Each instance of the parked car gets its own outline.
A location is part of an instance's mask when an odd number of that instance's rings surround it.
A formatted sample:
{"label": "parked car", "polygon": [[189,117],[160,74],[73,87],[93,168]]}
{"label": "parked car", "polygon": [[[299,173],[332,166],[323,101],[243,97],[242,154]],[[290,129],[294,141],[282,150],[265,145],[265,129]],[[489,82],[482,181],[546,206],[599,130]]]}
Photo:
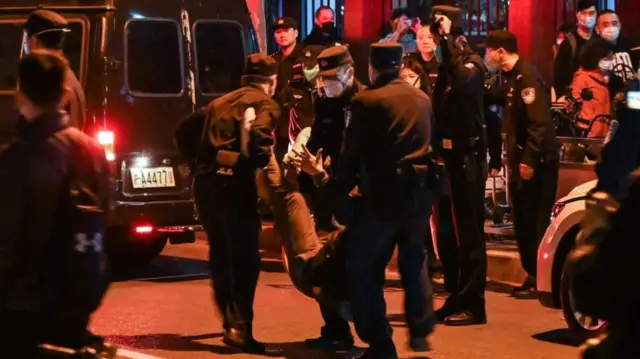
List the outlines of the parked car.
{"label": "parked car", "polygon": [[192,242],[197,224],[192,197],[190,172],[173,145],[173,129],[176,124],[195,109],[239,87],[246,56],[259,50],[246,1],[156,0],[4,0],[0,5],[0,144],[11,139],[15,125],[15,110],[13,97],[16,70],[24,40],[22,28],[30,13],[40,7],[58,12],[68,20],[70,31],[63,49],[73,70],[85,89],[87,101],[87,120],[82,129],[101,143],[111,167],[111,216],[105,239],[105,246],[110,255],[144,263],[158,255],[169,239],[172,243]]}
{"label": "parked car", "polygon": [[588,194],[595,186],[597,181],[593,180],[576,187],[567,195],[556,202],[551,215],[551,223],[544,236],[538,251],[537,280],[537,287],[539,294],[539,300],[542,305],[551,308],[562,309],[568,327],[577,338],[582,340],[602,334],[607,328],[607,322],[583,315],[574,308],[569,279],[564,274],[565,260],[573,247],[580,229],[579,224],[586,212],[586,199]]}

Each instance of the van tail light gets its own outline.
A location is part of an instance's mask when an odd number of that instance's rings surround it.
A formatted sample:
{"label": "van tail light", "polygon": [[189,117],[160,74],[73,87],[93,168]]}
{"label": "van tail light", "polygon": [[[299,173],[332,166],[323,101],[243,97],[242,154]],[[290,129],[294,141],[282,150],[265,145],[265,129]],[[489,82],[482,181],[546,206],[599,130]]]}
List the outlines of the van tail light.
{"label": "van tail light", "polygon": [[154,232],[154,227],[150,225],[139,225],[135,227],[135,233],[139,235],[142,235],[149,234],[153,232]]}
{"label": "van tail light", "polygon": [[99,143],[104,147],[106,159],[109,161],[115,161],[115,135],[113,131],[108,131],[99,131],[96,136]]}

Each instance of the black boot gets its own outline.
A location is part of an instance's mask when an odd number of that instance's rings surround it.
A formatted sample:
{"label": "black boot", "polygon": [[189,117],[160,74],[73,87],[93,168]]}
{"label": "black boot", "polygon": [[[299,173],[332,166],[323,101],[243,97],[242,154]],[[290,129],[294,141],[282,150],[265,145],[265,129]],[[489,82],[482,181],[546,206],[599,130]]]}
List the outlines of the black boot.
{"label": "black boot", "polygon": [[251,331],[243,332],[233,328],[229,328],[231,329],[225,331],[223,338],[223,342],[228,345],[235,348],[239,349],[245,353],[256,354],[261,354],[265,353],[266,349],[266,344],[256,341],[253,337]]}
{"label": "black boot", "polygon": [[518,299],[537,299],[538,297],[537,286],[536,279],[532,277],[528,277],[525,281],[520,287],[514,288],[513,293],[512,291],[512,296]]}

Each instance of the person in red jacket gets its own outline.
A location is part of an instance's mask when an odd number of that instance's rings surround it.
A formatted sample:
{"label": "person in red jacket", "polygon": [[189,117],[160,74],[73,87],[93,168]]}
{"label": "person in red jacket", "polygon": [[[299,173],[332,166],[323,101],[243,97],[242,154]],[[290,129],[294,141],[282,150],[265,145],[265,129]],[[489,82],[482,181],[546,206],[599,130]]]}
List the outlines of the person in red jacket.
{"label": "person in red jacket", "polygon": [[[580,99],[583,89],[590,89],[593,94],[593,98],[589,100],[583,99],[582,109],[579,116],[582,120],[593,121],[600,115],[608,115],[612,113],[611,97],[608,84],[614,61],[612,47],[608,41],[600,38],[596,38],[588,42],[585,46],[579,60],[580,67],[574,76],[571,86],[574,98]],[[604,138],[608,131],[609,126],[607,122],[597,121],[592,127],[587,136],[593,138]]]}

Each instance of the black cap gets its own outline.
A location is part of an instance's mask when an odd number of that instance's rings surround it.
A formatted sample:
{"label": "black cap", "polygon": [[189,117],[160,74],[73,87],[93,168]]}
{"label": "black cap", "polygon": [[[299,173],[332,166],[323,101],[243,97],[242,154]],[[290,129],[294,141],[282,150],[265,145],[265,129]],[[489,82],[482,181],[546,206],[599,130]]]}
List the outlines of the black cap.
{"label": "black cap", "polygon": [[309,45],[303,49],[303,54],[304,58],[303,62],[305,67],[309,68],[313,68],[318,63],[317,60],[318,56],[322,53],[325,47],[320,45]]}
{"label": "black cap", "polygon": [[271,57],[261,53],[253,54],[248,56],[244,72],[244,77],[255,80],[264,80],[269,77],[277,74],[278,67],[276,60]]}
{"label": "black cap", "polygon": [[406,7],[403,7],[399,8],[393,9],[390,20],[393,21],[401,17],[401,16],[405,16],[410,17],[410,13],[408,9]]}
{"label": "black cap", "polygon": [[288,29],[293,28],[291,29],[297,30],[298,29],[298,25],[296,21],[293,18],[289,17],[283,17],[279,18],[273,23],[272,27],[272,31],[275,31],[279,29]]}
{"label": "black cap", "polygon": [[326,77],[335,76],[341,67],[348,64],[353,64],[353,60],[347,46],[342,45],[338,46],[334,46],[327,48],[319,54],[317,59],[320,70],[318,76]]}
{"label": "black cap", "polygon": [[436,15],[445,15],[451,22],[453,27],[459,27],[461,23],[462,15],[462,10],[458,7],[446,5],[438,5],[432,7],[431,14],[432,19]]}
{"label": "black cap", "polygon": [[24,25],[24,29],[29,37],[36,35],[45,31],[58,31],[69,32],[68,21],[59,14],[48,10],[40,9],[33,12],[29,17]]}
{"label": "black cap", "polygon": [[597,11],[598,7],[598,5],[596,1],[594,0],[579,0],[576,7],[576,12],[582,11],[590,8],[591,7],[595,7]]}
{"label": "black cap", "polygon": [[502,48],[507,51],[511,53],[518,53],[518,42],[516,36],[512,33],[508,31],[504,30],[494,30],[489,32],[484,43],[480,45],[480,47],[496,49]]}
{"label": "black cap", "polygon": [[402,46],[396,43],[384,42],[380,42],[370,45],[370,53],[369,58],[371,66],[377,70],[384,70],[394,68],[398,68],[402,65],[403,51]]}

